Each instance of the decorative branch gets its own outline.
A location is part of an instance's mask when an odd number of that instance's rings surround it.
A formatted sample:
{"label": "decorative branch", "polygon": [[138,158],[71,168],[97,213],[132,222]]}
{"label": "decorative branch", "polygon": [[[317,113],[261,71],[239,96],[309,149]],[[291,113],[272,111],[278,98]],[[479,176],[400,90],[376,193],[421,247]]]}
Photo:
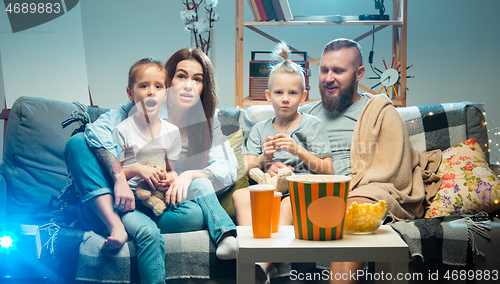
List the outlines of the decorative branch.
{"label": "decorative branch", "polygon": [[[190,33],[191,33],[194,39],[196,48],[200,49],[207,55],[211,47],[211,30],[213,27],[215,22],[219,20],[220,17],[218,13],[214,12],[214,8],[218,5],[218,0],[182,0],[182,3],[187,7],[180,12],[182,22],[187,26],[183,29]],[[207,19],[198,13],[202,11],[202,7],[207,15]]]}

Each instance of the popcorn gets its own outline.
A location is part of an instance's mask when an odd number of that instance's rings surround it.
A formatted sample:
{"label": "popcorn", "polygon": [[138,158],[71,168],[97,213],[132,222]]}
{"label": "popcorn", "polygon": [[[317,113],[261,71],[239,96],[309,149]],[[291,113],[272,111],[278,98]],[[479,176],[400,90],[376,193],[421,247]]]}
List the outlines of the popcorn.
{"label": "popcorn", "polygon": [[[305,177],[304,180],[307,181],[312,181],[307,177]],[[328,180],[324,178],[319,181],[326,181]]]}
{"label": "popcorn", "polygon": [[346,213],[344,226],[345,230],[356,233],[369,233],[377,229],[381,224],[387,212],[387,203],[383,200],[381,200],[376,203],[364,203],[358,204],[356,201],[352,202]]}

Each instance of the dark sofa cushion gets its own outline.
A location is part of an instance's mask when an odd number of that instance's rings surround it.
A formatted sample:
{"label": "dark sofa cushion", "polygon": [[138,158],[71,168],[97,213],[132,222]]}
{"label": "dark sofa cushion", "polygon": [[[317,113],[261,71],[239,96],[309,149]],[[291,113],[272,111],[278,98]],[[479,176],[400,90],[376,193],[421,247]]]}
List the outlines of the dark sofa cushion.
{"label": "dark sofa cushion", "polygon": [[445,150],[471,138],[475,138],[481,147],[486,156],[487,161],[489,161],[487,131],[483,114],[483,105],[465,101],[464,102],[439,104],[407,107],[397,109],[407,126],[410,137],[410,140],[419,153],[437,149]]}
{"label": "dark sofa cushion", "polygon": [[29,97],[21,97],[13,105],[10,112],[5,139],[5,145],[4,160],[2,165],[7,189],[6,211],[7,215],[21,213],[32,213],[49,212],[57,207],[57,198],[65,187],[68,173],[63,154],[66,141],[70,138],[74,130],[80,127],[78,122],[63,128],[61,123],[71,117],[73,111],[79,110],[75,104],[41,98]]}

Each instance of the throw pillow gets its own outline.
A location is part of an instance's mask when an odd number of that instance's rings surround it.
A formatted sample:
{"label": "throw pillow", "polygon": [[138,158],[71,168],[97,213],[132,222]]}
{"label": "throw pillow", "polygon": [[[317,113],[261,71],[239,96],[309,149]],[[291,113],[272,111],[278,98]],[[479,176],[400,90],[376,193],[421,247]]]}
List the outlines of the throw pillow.
{"label": "throw pillow", "polygon": [[238,162],[238,170],[237,174],[239,178],[246,174],[246,173],[244,165],[243,144],[244,142],[245,134],[244,130],[239,130],[228,136],[229,143],[235,154],[236,158]]}
{"label": "throw pillow", "polygon": [[228,138],[229,142],[234,152],[238,162],[238,179],[236,183],[224,192],[220,194],[218,194],[218,198],[221,205],[232,219],[235,223],[235,211],[233,206],[232,197],[233,192],[238,189],[248,187],[249,185],[248,178],[245,170],[244,163],[243,148],[242,150],[245,135],[243,130],[239,130],[232,134]]}
{"label": "throw pillow", "polygon": [[443,151],[443,155],[442,162],[438,170],[437,174],[442,177],[442,185],[426,211],[425,218],[429,218],[450,215],[473,214],[482,211],[490,213],[500,208],[500,184],[498,178],[489,167],[484,154],[480,146],[474,138],[470,139]]}

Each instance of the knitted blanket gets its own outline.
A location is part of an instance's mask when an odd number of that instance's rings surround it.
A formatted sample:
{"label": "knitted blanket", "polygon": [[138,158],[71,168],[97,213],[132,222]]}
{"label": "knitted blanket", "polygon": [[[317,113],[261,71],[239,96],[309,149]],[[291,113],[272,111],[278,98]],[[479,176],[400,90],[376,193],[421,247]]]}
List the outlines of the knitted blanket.
{"label": "knitted blanket", "polygon": [[[439,187],[440,180],[439,176],[429,177],[438,169],[441,158],[440,150],[424,153],[427,158],[423,159],[410,141],[407,127],[399,114],[393,106],[391,101],[384,95],[375,96],[367,103],[362,112],[355,127],[351,144],[351,156],[352,176],[350,197],[362,197],[375,200],[385,200],[389,205],[390,212],[396,220],[410,220],[423,217],[424,213],[424,202],[427,192],[436,192]],[[429,181],[429,185],[424,182],[424,174]],[[429,186],[435,189],[430,191]]]}
{"label": "knitted blanket", "polygon": [[[207,230],[175,234],[163,234],[165,241],[166,256],[165,260],[166,272],[166,279],[193,278],[220,278],[235,277],[235,261],[223,261],[216,258],[215,253],[215,246],[209,237]],[[112,252],[99,250],[104,241],[103,237],[91,231],[87,231],[84,236],[82,244],[80,245],[76,280],[121,283],[140,283],[137,269],[136,246],[134,241],[128,241],[120,250]],[[218,274],[217,271],[211,271],[211,267],[222,267],[226,268],[225,275]],[[217,264],[215,262],[226,262]]]}
{"label": "knitted blanket", "polygon": [[[64,259],[70,257],[77,257],[78,261],[75,280],[79,281],[101,283],[140,283],[137,266],[136,246],[134,241],[129,241],[116,251],[104,251],[100,250],[104,241],[104,237],[91,231],[86,231],[63,228],[51,223],[43,226],[50,229],[50,240],[43,246],[49,250],[54,258]],[[165,241],[166,256],[165,260],[166,272],[166,280],[197,279],[206,279],[230,282],[234,281],[236,277],[236,260],[221,260],[216,257],[216,246],[211,240],[207,230],[200,230],[191,232],[171,234],[162,234]],[[299,264],[281,263],[276,265],[277,269],[276,277],[284,277],[289,275],[292,268],[305,271],[315,264]]]}
{"label": "knitted blanket", "polygon": [[[475,215],[469,215],[447,216],[428,219],[420,219],[409,221],[401,221],[390,224],[401,236],[408,245],[411,257],[415,258],[419,258],[423,261],[438,260],[447,265],[464,266],[474,261],[476,255],[483,255],[483,253],[477,250],[474,239],[473,231],[484,237],[490,239],[487,230],[491,230],[490,220],[488,216],[484,211]],[[469,250],[472,251],[472,255],[467,254]]]}

